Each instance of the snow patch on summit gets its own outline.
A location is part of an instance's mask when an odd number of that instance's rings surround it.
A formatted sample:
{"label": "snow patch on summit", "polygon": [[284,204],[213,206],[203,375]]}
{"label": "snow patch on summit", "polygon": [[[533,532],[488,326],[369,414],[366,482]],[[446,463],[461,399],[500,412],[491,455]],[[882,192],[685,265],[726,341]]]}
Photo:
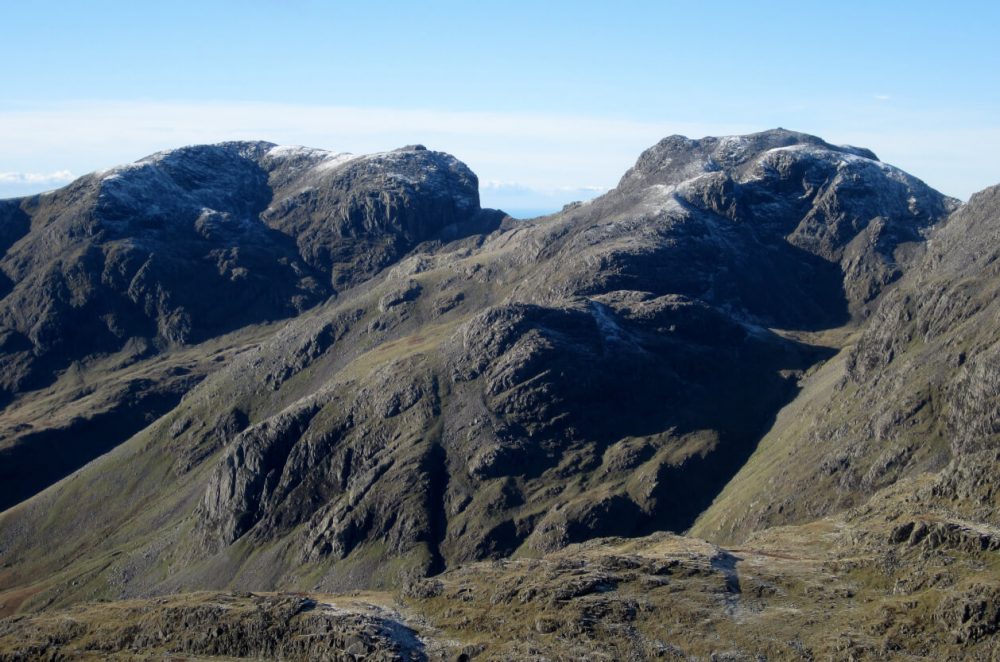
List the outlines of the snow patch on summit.
{"label": "snow patch on summit", "polygon": [[326,150],[301,146],[287,145],[274,146],[266,152],[265,156],[270,159],[283,160],[291,160],[302,159],[310,161],[308,168],[315,173],[321,173],[335,169],[349,162],[356,160],[362,157],[347,152],[337,153]]}
{"label": "snow patch on summit", "polygon": [[324,156],[330,153],[326,150],[295,145],[278,145],[271,148],[266,152],[266,156],[276,158],[312,157],[313,156]]}
{"label": "snow patch on summit", "polygon": [[[313,168],[320,171],[332,169],[349,162],[359,160],[389,163],[389,164],[404,163],[408,157],[407,153],[398,151],[379,152],[368,154],[355,154],[348,152],[334,152],[322,149],[289,145],[274,146],[266,152],[266,157],[276,159],[291,159],[302,158],[314,160]],[[429,169],[436,170],[432,163]]]}
{"label": "snow patch on summit", "polygon": [[[654,184],[646,188],[642,200],[642,205],[647,213],[653,213],[664,212],[676,209],[682,209],[682,206],[677,199],[677,192],[681,186],[677,185]],[[691,180],[685,180],[685,183]]]}
{"label": "snow patch on summit", "polygon": [[320,172],[330,170],[360,158],[360,156],[346,152],[327,156],[322,162],[321,162],[314,167],[315,170]]}
{"label": "snow patch on summit", "polygon": [[[737,163],[743,161],[751,150],[752,144],[750,140],[745,136],[727,136],[720,138],[716,152],[719,157],[726,163]],[[710,163],[715,161],[709,158]]]}

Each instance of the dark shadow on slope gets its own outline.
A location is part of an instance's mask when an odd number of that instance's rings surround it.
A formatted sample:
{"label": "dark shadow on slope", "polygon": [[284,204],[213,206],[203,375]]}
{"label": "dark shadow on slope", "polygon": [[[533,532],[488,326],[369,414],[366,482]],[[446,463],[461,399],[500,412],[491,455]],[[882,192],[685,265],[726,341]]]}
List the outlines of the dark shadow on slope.
{"label": "dark shadow on slope", "polygon": [[[832,357],[834,349],[807,345],[737,321],[706,303],[674,295],[655,297],[637,292],[612,294],[562,308],[515,304],[491,308],[470,324],[453,368],[457,383],[474,380],[479,384],[465,399],[484,397],[492,425],[472,452],[469,475],[482,484],[508,476],[527,483],[526,489],[557,495],[568,486],[568,497],[555,497],[547,511],[532,521],[516,519],[521,508],[516,501],[494,510],[495,524],[477,533],[476,555],[498,557],[534,530],[553,537],[543,548],[605,536],[636,536],[659,530],[685,531],[745,463],[782,408],[798,394],[797,378],[814,364]],[[496,517],[506,511],[513,519]]]}
{"label": "dark shadow on slope", "polygon": [[[850,309],[841,266],[788,242],[782,233],[795,227],[791,224],[777,228],[754,220],[734,221],[682,199],[676,199],[686,213],[683,222],[656,217],[642,218],[643,226],[650,234],[642,251],[627,245],[599,254],[600,268],[595,271],[593,255],[580,260],[572,253],[559,256],[564,267],[570,294],[593,296],[619,290],[681,295],[739,313],[763,326],[792,330],[815,331],[842,326],[850,320]],[[595,231],[606,231],[605,219],[621,207],[642,204],[641,195],[628,204],[617,199],[594,203],[572,221]],[[625,237],[636,231],[627,229]]]}
{"label": "dark shadow on slope", "polygon": [[[688,530],[747,462],[763,438],[773,426],[779,412],[797,396],[801,389],[790,382],[784,396],[770,407],[766,417],[755,430],[742,432],[735,428],[721,432],[718,448],[704,455],[692,455],[679,464],[663,464],[658,468],[656,487],[648,497],[658,504],[657,508],[644,516],[632,535],[640,536],[659,531],[682,533]],[[823,360],[832,356],[832,350]]]}
{"label": "dark shadow on slope", "polygon": [[117,406],[106,412],[87,418],[75,418],[68,426],[26,434],[12,447],[0,450],[0,511],[5,510],[31,497],[124,442],[177,405],[185,392],[192,387],[192,382],[185,382],[183,387],[166,390],[152,391],[149,385],[130,384],[129,393],[122,397]]}
{"label": "dark shadow on slope", "polygon": [[426,456],[424,469],[428,475],[430,488],[426,496],[429,520],[428,542],[431,558],[427,573],[429,575],[435,575],[445,570],[446,564],[440,549],[447,531],[447,523],[446,496],[449,482],[448,459],[444,448],[438,443],[434,443],[430,451]]}
{"label": "dark shadow on slope", "polygon": [[723,551],[711,559],[711,564],[712,568],[723,573],[725,578],[725,585],[728,593],[736,595],[741,594],[742,590],[737,567],[738,562],[743,559],[725,551]]}

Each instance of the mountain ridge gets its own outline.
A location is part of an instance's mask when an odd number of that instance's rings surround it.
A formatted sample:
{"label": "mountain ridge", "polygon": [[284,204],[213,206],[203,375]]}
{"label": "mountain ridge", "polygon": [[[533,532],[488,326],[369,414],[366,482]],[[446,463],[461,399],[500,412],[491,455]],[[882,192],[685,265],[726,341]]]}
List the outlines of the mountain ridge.
{"label": "mountain ridge", "polygon": [[[223,549],[254,529],[251,537],[280,540],[291,523],[312,517],[313,546],[348,556],[360,541],[401,535],[398,552],[428,546],[428,555],[470,559],[527,547],[543,551],[589,537],[661,526],[686,528],[683,506],[678,485],[698,486],[709,497],[741,463],[770,417],[794,392],[794,377],[825,353],[764,329],[776,321],[807,327],[848,321],[851,295],[841,281],[865,280],[865,290],[876,290],[888,280],[886,257],[900,242],[918,240],[920,227],[947,211],[948,201],[916,181],[851,150],[782,130],[738,139],[693,141],[694,160],[673,162],[680,139],[668,139],[644,154],[616,190],[546,221],[524,222],[405,260],[316,317],[324,322],[293,324],[223,370],[201,389],[228,403],[218,422],[173,411],[184,458],[203,458],[214,448],[228,448],[198,511],[207,551]],[[226,186],[260,180],[253,158],[266,162],[278,150],[274,181],[312,181],[317,167],[331,160],[352,175],[370,161],[260,143],[237,143],[215,148],[188,148],[151,157],[105,177],[137,176],[139,194],[115,192],[114,199],[137,200],[167,179],[224,209],[228,193],[198,181],[219,153],[251,175],[218,174]],[[419,495],[441,479],[443,505],[417,500],[404,510],[415,524],[396,524],[382,516],[411,501],[403,491],[386,503],[366,486],[370,506],[346,505],[337,477],[313,469],[329,452],[346,453],[342,471],[360,481],[384,462],[400,468],[394,480]],[[459,191],[464,209],[474,202],[461,186],[475,177],[444,157],[417,148],[375,157],[458,172]],[[844,266],[850,231],[869,237],[850,259],[874,266],[867,273]],[[530,490],[569,489],[540,516]],[[326,492],[339,504],[331,512],[299,505]],[[391,452],[369,440],[413,437],[417,452],[400,445]],[[406,337],[426,339],[418,350],[378,350]],[[295,220],[305,203],[287,209],[280,195],[268,206]],[[246,428],[217,436],[229,410]],[[635,461],[644,467],[646,486],[624,480]],[[719,413],[712,402],[723,394],[742,405]],[[575,481],[609,471],[618,478],[570,487]],[[278,227],[259,200],[249,212]],[[356,362],[372,367],[356,369],[346,384],[336,376]],[[327,374],[315,379],[312,386],[295,382],[300,373]],[[305,264],[317,269],[323,260],[300,249]],[[148,216],[163,215],[145,201],[137,208]],[[444,518],[450,530],[425,537]],[[376,220],[350,228],[382,231]],[[859,194],[854,187],[859,177],[873,182]],[[366,354],[351,348],[360,342],[377,349]],[[263,381],[264,391],[235,386]],[[816,299],[814,313],[796,303]],[[442,436],[426,439],[424,431],[437,429]],[[308,201],[327,195],[305,190]]]}
{"label": "mountain ridge", "polygon": [[[124,364],[156,356],[166,350],[209,340],[248,326],[292,317],[352,286],[417,244],[440,235],[453,238],[498,224],[500,213],[479,210],[476,176],[455,158],[415,146],[381,154],[354,157],[263,142],[239,142],[162,151],[129,165],[87,175],[58,191],[8,202],[11,217],[3,229],[24,233],[4,249],[0,267],[11,286],[0,303],[0,334],[5,350],[0,359],[0,396],[7,400],[49,386],[57,373],[97,355],[119,354]],[[109,448],[107,441],[79,450],[79,457],[53,472],[32,447],[43,444],[16,432],[5,441],[9,480],[23,486],[18,495],[45,485]],[[137,422],[116,432],[99,423],[83,439],[105,434],[120,442],[176,404],[183,388],[139,409]],[[53,440],[81,435],[71,425]],[[324,197],[316,198],[316,182],[324,182]],[[11,497],[0,495],[0,506],[13,504]],[[23,461],[31,465],[30,475],[16,463]]]}
{"label": "mountain ridge", "polygon": [[[464,230],[414,219],[415,241],[375,257],[341,253],[338,245],[379,247],[351,233],[395,234],[407,216],[394,204],[321,206],[317,201],[364,200],[398,172],[365,159],[256,142],[228,148],[278,156],[285,165],[268,175],[275,181],[324,181],[324,162],[358,175],[270,200],[258,217],[268,229],[309,239],[287,250],[326,279],[332,295],[285,319],[256,323],[106,367],[100,355],[79,366],[79,381],[116,383],[142,368],[153,381],[178,369],[177,400],[135,435],[61,481],[0,514],[0,596],[22,612],[57,610],[100,599],[146,599],[201,590],[298,591],[313,595],[376,589],[371,613],[411,629],[451,651],[441,634],[457,637],[467,656],[587,655],[612,650],[622,655],[743,655],[848,655],[879,659],[933,643],[948,655],[990,651],[994,602],[974,603],[996,581],[990,563],[998,544],[990,467],[994,465],[990,310],[995,189],[961,206],[861,148],[833,146],[807,134],[776,130],[748,136],[691,140],[673,135],[645,151],[613,191],[546,217],[516,222],[474,205],[438,201],[470,190],[465,167],[416,147],[387,154],[458,174],[431,188],[419,213],[466,209]],[[79,400],[65,373],[43,390],[22,394],[7,411]],[[235,596],[238,609],[283,610],[285,602]],[[803,610],[802,641],[789,642],[785,613]],[[202,597],[177,598],[177,613],[200,613]],[[34,617],[11,625],[14,638],[28,636],[22,627],[53,628]],[[949,456],[937,455],[945,438],[923,423],[955,432]],[[815,629],[829,617],[845,628],[840,639]],[[696,623],[714,623],[722,643],[709,644]],[[677,616],[680,629],[655,624],[660,609]],[[760,636],[745,637],[739,623],[759,618]],[[852,619],[852,595],[865,595],[860,623]],[[353,282],[327,261],[332,255],[359,277]],[[688,530],[715,543],[659,533]],[[98,612],[86,611],[87,622],[106,634]],[[72,541],[72,547],[47,549],[51,539]],[[321,216],[339,231],[310,226]],[[316,236],[329,251],[307,251]],[[928,383],[922,362],[941,378]]]}

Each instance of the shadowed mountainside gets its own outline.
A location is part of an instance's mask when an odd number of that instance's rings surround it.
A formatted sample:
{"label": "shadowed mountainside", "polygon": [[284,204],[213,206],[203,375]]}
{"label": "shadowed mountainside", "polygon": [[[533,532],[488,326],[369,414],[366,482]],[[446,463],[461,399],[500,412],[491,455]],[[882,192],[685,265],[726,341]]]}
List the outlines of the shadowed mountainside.
{"label": "shadowed mountainside", "polygon": [[978,193],[930,236],[925,254],[882,301],[853,343],[808,382],[797,405],[771,430],[756,453],[692,530],[696,535],[737,542],[753,531],[779,524],[802,522],[864,502],[871,494],[904,478],[928,471],[940,472],[939,496],[963,516],[997,525],[996,479],[1000,384],[996,359],[999,339],[997,297],[1000,292],[1000,186]]}

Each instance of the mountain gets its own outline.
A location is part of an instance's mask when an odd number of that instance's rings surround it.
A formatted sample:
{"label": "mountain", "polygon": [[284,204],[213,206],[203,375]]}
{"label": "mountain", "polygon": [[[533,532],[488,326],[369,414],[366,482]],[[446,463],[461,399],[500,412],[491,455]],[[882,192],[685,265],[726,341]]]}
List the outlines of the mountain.
{"label": "mountain", "polygon": [[[0,273],[0,400],[19,413],[0,441],[3,478],[0,507],[13,505],[131,436],[177,404],[181,395],[215,366],[194,360],[121,384],[120,368],[253,325],[297,315],[370,277],[423,241],[455,238],[497,226],[501,215],[480,210],[476,175],[453,157],[414,146],[388,153],[359,157],[316,150],[246,142],[184,148],[152,155],[133,164],[89,175],[56,192],[4,202],[0,216]],[[56,398],[62,406],[89,395],[95,401],[66,421],[48,421],[61,407],[39,407],[31,394],[51,386],[67,371],[74,375],[98,357],[106,358],[100,372],[114,372],[112,392],[92,396],[90,386]]]}
{"label": "mountain", "polygon": [[692,530],[694,534],[734,543],[754,531],[780,524],[804,522],[864,502],[871,494],[900,480],[926,472],[939,472],[941,484],[935,488],[953,511],[978,521],[997,523],[994,494],[1000,389],[994,359],[1000,337],[996,299],[1000,286],[996,261],[1000,254],[1000,186],[976,194],[931,235],[922,257],[884,299],[851,344],[808,381],[795,408],[768,433],[758,450]]}
{"label": "mountain", "polygon": [[[225,326],[190,311],[191,335],[136,334],[109,348],[95,344],[33,385],[19,383],[0,419],[11,430],[32,414],[35,426],[53,426],[41,412],[142,412],[156,419],[100,443],[107,453],[0,515],[0,613],[22,614],[0,624],[0,651],[28,657],[57,643],[57,651],[342,659],[349,651],[391,659],[800,659],[989,658],[1000,623],[999,529],[995,496],[997,390],[991,358],[997,335],[995,301],[1000,186],[960,205],[864,150],[781,129],[757,134],[696,140],[670,136],[645,152],[611,192],[548,217],[519,222],[479,208],[474,175],[453,158],[417,148],[356,159],[255,143],[176,150],[140,162],[169,162],[172,173],[203,172],[189,163],[221,152],[264,169],[271,198],[244,219],[288,239],[287,254],[260,262],[260,275],[293,263],[315,275],[317,299],[303,299],[299,279],[277,286],[275,298],[303,304],[259,314],[244,304]],[[339,210],[395,179],[406,161],[409,204],[385,204],[347,231]],[[11,256],[40,226],[24,200],[4,204]],[[134,401],[155,388],[172,399],[155,409]],[[84,198],[61,218],[101,216]],[[204,177],[173,175],[192,191],[203,191]],[[65,255],[91,236],[66,235]],[[155,194],[134,207],[136,216],[157,205]],[[81,441],[79,433],[52,442],[50,450]],[[151,349],[126,359],[129,347],[145,341]],[[128,222],[127,233],[145,236],[146,225]]]}
{"label": "mountain", "polygon": [[[254,144],[187,149],[151,157],[116,174],[89,177],[50,197],[60,199],[98,179],[144,216],[120,229],[144,237],[178,227],[193,234],[210,203],[235,217],[253,185],[273,191],[241,212],[255,232],[309,237],[287,246],[323,287],[342,287],[346,281],[324,256],[339,255],[360,285],[281,326],[222,364],[131,443],[25,507],[26,513],[74,485],[99,501],[109,526],[127,525],[138,502],[149,512],[165,507],[191,534],[153,544],[162,563],[143,582],[199,586],[209,579],[258,586],[298,581],[304,563],[316,566],[312,581],[327,588],[389,584],[466,561],[530,551],[545,552],[591,537],[686,529],[743,463],[778,410],[794,395],[797,376],[830,352],[768,329],[815,329],[848,321],[897,275],[922,230],[944,216],[954,203],[863,150],[831,146],[814,137],[781,130],[744,137],[692,141],[674,136],[649,149],[609,194],[549,218],[425,247],[374,276],[366,268],[376,236],[426,238],[465,219],[473,228],[480,218],[471,172],[449,157],[416,149],[354,160]],[[345,226],[344,200],[366,199],[377,177],[403,182],[404,166],[426,173],[432,203],[419,207],[430,218],[386,215]],[[157,186],[185,182],[195,198],[170,215]],[[121,469],[132,475],[155,471],[158,479],[123,493],[112,467],[134,453]],[[267,579],[244,555],[260,555],[267,549]],[[221,298],[251,312],[223,281]],[[289,302],[300,296],[299,280],[287,280]],[[80,214],[88,219],[108,213],[101,204]],[[309,216],[314,200],[338,202]],[[212,328],[192,311],[191,329]],[[361,192],[342,188],[361,178]],[[371,264],[386,265],[401,249]],[[198,291],[215,287],[206,276]],[[267,181],[260,165],[273,164]],[[113,519],[119,501],[128,509]],[[331,215],[335,232],[322,224]]]}

